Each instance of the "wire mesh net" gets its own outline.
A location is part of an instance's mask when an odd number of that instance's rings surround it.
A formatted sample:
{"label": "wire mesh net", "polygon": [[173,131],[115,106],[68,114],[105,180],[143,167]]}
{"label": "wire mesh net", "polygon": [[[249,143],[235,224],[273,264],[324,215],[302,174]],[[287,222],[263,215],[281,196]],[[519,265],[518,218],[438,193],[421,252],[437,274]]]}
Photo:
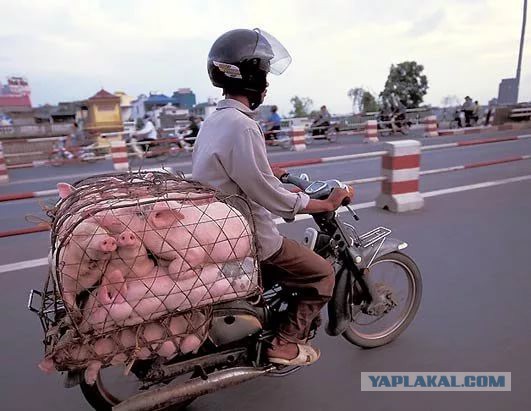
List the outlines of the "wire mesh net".
{"label": "wire mesh net", "polygon": [[46,357],[40,367],[47,371],[52,368],[63,370],[87,367],[91,380],[100,367],[160,356],[166,358],[197,351],[206,338],[211,318],[211,306],[219,302],[247,297],[258,292],[259,280],[254,225],[248,204],[242,197],[223,194],[184,177],[163,172],[141,172],[107,175],[82,180],[73,186],[64,185],[60,191],[62,199],[49,213],[52,218],[52,227],[49,283],[53,289],[54,304],[48,303],[48,307],[61,307],[63,314],[51,321],[46,321]]}

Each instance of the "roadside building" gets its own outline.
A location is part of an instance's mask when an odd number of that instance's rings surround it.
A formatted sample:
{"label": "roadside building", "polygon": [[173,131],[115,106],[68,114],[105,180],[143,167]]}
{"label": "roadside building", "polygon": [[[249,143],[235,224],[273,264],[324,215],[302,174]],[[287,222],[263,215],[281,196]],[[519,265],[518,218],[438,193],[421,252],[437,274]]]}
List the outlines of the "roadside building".
{"label": "roadside building", "polygon": [[179,108],[186,109],[192,109],[196,104],[196,96],[190,88],[180,88],[172,94],[172,100],[173,100],[172,104]]}
{"label": "roadside building", "polygon": [[121,117],[120,97],[112,94],[103,89],[100,90],[100,91],[86,101],[88,112],[87,120],[84,128],[86,132],[93,135],[105,132],[123,131],[122,116]]}
{"label": "roadside building", "polygon": [[125,92],[121,91],[115,91],[114,95],[118,96],[120,99],[120,106],[122,119],[124,122],[132,120],[132,102],[135,100],[134,97],[127,95]]}
{"label": "roadside building", "polygon": [[152,111],[158,108],[165,106],[169,104],[173,104],[173,99],[163,94],[158,94],[150,93],[149,97],[145,100],[144,105],[145,111],[148,112]]}
{"label": "roadside building", "polygon": [[146,101],[148,97],[144,94],[140,94],[136,99],[131,102],[131,116],[133,121],[137,120],[135,119],[143,118],[146,113],[145,106],[145,101]]}

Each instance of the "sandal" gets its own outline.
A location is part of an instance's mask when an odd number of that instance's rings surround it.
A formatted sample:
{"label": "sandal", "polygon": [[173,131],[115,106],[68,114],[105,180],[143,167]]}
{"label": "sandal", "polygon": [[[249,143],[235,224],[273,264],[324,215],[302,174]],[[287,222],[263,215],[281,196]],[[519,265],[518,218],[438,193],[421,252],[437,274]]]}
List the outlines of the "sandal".
{"label": "sandal", "polygon": [[320,350],[309,345],[296,344],[298,349],[298,354],[295,358],[291,359],[280,358],[274,357],[269,357],[269,361],[272,363],[277,364],[292,366],[299,366],[310,365],[317,361],[320,357]]}

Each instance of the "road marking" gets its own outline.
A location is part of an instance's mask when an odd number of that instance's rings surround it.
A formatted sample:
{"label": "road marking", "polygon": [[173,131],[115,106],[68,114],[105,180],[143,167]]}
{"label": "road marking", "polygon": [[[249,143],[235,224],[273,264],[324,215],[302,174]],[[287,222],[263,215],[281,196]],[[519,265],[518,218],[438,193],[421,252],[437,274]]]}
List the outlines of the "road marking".
{"label": "road marking", "polygon": [[526,175],[528,176],[523,176],[491,181],[463,186],[453,187],[452,188],[435,190],[420,194],[425,198],[435,197],[437,196],[455,193],[477,189],[496,186],[510,183],[531,180],[531,175]]}
{"label": "road marking", "polygon": [[14,263],[4,265],[0,266],[0,274],[21,270],[28,268],[38,267],[48,265],[48,257],[41,258]]}

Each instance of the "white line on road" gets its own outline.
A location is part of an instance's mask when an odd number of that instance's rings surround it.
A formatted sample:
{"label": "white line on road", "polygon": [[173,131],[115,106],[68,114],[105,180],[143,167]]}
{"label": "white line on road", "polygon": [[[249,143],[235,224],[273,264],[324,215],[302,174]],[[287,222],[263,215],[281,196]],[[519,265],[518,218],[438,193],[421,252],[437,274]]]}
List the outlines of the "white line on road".
{"label": "white line on road", "polygon": [[32,260],[29,260],[15,263],[7,264],[0,266],[0,274],[30,268],[48,265],[48,257],[41,258]]}
{"label": "white line on road", "polygon": [[531,175],[526,175],[528,176],[523,176],[491,181],[463,186],[453,187],[452,188],[435,190],[421,194],[425,198],[426,198],[455,193],[477,189],[496,186],[511,183],[525,181],[531,179]]}
{"label": "white line on road", "polygon": [[[427,198],[484,188],[502,185],[506,184],[531,180],[531,175],[525,175],[527,176],[522,176],[491,181],[443,189],[435,190],[423,193],[422,194],[423,198]],[[0,274],[23,270],[23,269],[44,266],[48,264],[48,257],[8,264],[0,265]],[[375,201],[363,203],[352,205],[355,210],[370,208],[375,206]],[[311,215],[303,214],[296,216],[295,221],[301,221],[311,219]],[[274,219],[276,224],[285,224],[286,222],[281,218]],[[342,213],[347,211],[346,207],[341,207],[339,212]]]}

